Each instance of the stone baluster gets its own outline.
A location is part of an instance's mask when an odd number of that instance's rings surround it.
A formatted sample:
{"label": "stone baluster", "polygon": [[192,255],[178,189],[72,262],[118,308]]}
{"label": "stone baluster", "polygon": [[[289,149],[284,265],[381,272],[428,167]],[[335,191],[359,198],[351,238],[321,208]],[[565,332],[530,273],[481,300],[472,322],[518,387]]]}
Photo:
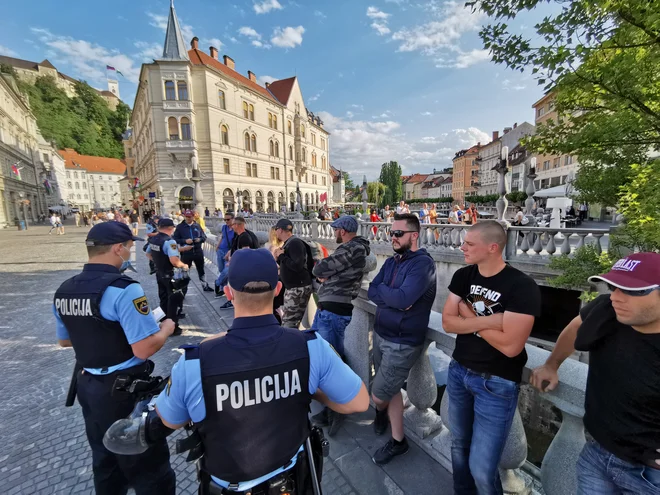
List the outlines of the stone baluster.
{"label": "stone baluster", "polygon": [[598,254],[601,254],[602,252],[601,238],[602,238],[604,234],[600,233],[592,233],[592,235],[595,239],[595,241],[594,245],[596,250]]}
{"label": "stone baluster", "polygon": [[518,235],[519,231],[511,229],[507,230],[507,241],[505,249],[505,259],[510,260],[517,255],[517,243]]}
{"label": "stone baluster", "polygon": [[571,251],[570,240],[572,234],[570,233],[564,233],[564,240],[561,247],[560,252],[562,255],[566,255],[570,254]]}
{"label": "stone baluster", "polygon": [[347,362],[351,368],[362,380],[370,391],[371,383],[370,343],[371,344],[370,332],[373,328],[375,316],[374,314],[375,310],[371,307],[371,303],[363,297],[359,297],[353,300],[354,307],[351,320],[345,331],[345,353]]}
{"label": "stone baluster", "polygon": [[578,411],[567,411],[565,407],[559,405],[562,415],[562,422],[559,430],[552,441],[542,461],[541,474],[541,482],[546,495],[558,495],[573,494],[577,492],[576,473],[576,466],[579,455],[586,442],[583,423]]}
{"label": "stone baluster", "polygon": [[427,352],[431,341],[427,340],[424,345],[424,349],[420,357],[410,370],[406,389],[408,397],[413,407],[408,408],[404,413],[404,417],[408,426],[414,429],[419,437],[425,438],[434,433],[442,428],[442,420],[431,408],[437,399],[437,388],[435,376],[429,360]]}
{"label": "stone baluster", "polygon": [[319,238],[319,226],[318,213],[313,211],[310,215],[310,228],[311,232],[310,233],[312,240],[317,241]]}
{"label": "stone baluster", "polygon": [[535,239],[532,250],[539,256],[543,249],[542,241],[541,239],[542,237],[542,233],[538,232],[534,232]]}
{"label": "stone baluster", "polygon": [[588,234],[583,233],[579,233],[577,234],[579,238],[578,242],[576,246],[576,250],[581,248],[583,247],[585,243],[585,239],[587,235]]}
{"label": "stone baluster", "polygon": [[450,233],[451,231],[451,243],[454,248],[456,248],[460,247],[461,241],[460,236],[460,232],[458,228],[451,228]]}
{"label": "stone baluster", "polygon": [[497,214],[497,219],[500,221],[505,221],[505,216],[508,205],[508,201],[506,197],[507,191],[506,175],[508,172],[508,146],[503,146],[501,150],[501,158],[499,162],[495,167],[494,170],[498,172],[498,180],[497,191],[500,196],[496,202]]}
{"label": "stone baluster", "polygon": [[557,235],[557,231],[549,231],[548,234],[549,238],[548,242],[546,246],[546,251],[548,255],[552,255],[556,252],[555,239],[554,240],[556,233]]}
{"label": "stone baluster", "polygon": [[530,248],[530,244],[529,240],[531,236],[531,231],[526,231],[521,233],[525,235],[522,239],[521,247],[520,248],[522,252],[525,255],[529,255],[527,254]]}

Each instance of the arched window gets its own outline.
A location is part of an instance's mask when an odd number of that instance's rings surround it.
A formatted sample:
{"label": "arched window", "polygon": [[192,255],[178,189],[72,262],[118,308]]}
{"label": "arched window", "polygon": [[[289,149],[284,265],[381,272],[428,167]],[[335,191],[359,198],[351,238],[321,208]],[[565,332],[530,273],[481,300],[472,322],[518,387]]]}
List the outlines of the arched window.
{"label": "arched window", "polygon": [[100,187],[100,191],[103,192],[104,192],[104,186],[101,185]]}
{"label": "arched window", "polygon": [[74,178],[78,179],[78,173],[76,172],[74,172]]}
{"label": "arched window", "polygon": [[218,91],[219,105],[221,109],[226,109],[226,104],[225,95],[224,91],[220,90]]}
{"label": "arched window", "polygon": [[289,159],[292,160],[293,160],[293,147],[291,146],[289,146]]}
{"label": "arched window", "polygon": [[274,143],[271,139],[269,142],[270,154],[270,156],[275,156],[275,148]]}
{"label": "arched window", "polygon": [[279,158],[279,142],[276,141],[275,144],[275,157]]}
{"label": "arched window", "polygon": [[248,103],[247,102],[243,102],[243,114],[246,119],[249,117]]}
{"label": "arched window", "polygon": [[176,100],[176,98],[175,85],[173,81],[165,81],[165,99],[168,100]]}
{"label": "arched window", "polygon": [[292,122],[290,120],[287,122],[288,132],[290,134],[292,134]]}
{"label": "arched window", "polygon": [[273,128],[273,116],[269,111],[268,115],[269,127]]}
{"label": "arched window", "polygon": [[184,81],[178,81],[177,83],[178,95],[178,99],[181,100],[188,100],[188,96],[187,83]]}
{"label": "arched window", "polygon": [[315,153],[312,153],[312,166],[316,167],[317,163],[317,157]]}
{"label": "arched window", "polygon": [[69,182],[68,180],[67,185],[69,189],[73,188],[73,184],[70,180]]}
{"label": "arched window", "polygon": [[179,140],[179,132],[178,125],[177,121],[175,117],[170,117],[168,120],[169,139],[172,140]]}
{"label": "arched window", "polygon": [[325,170],[326,168],[326,158],[327,157],[323,156],[321,162],[322,160],[322,169]]}
{"label": "arched window", "polygon": [[221,129],[221,143],[224,145],[229,145],[228,130],[227,126],[222,124]]}
{"label": "arched window", "polygon": [[273,115],[273,123],[272,127],[275,129],[279,128],[278,127],[277,120],[277,116],[275,115]]}
{"label": "arched window", "polygon": [[78,182],[76,182],[75,185],[75,189],[78,189],[76,190],[80,189],[80,186]]}
{"label": "arched window", "polygon": [[249,119],[253,121],[255,120],[254,111],[254,107],[251,103],[249,106]]}
{"label": "arched window", "polygon": [[251,151],[256,152],[257,150],[257,141],[256,134],[252,134],[251,139]]}
{"label": "arched window", "polygon": [[302,150],[302,162],[305,163],[306,163],[306,161],[307,153],[306,148],[303,147]]}
{"label": "arched window", "polygon": [[81,195],[79,194],[77,194],[77,199],[81,199]]}
{"label": "arched window", "polygon": [[181,136],[182,140],[191,140],[191,129],[190,120],[186,117],[182,117],[181,120]]}
{"label": "arched window", "polygon": [[244,135],[244,144],[245,150],[250,151],[250,137],[249,133],[246,132]]}
{"label": "arched window", "polygon": [[305,129],[304,125],[301,125],[301,137],[304,138],[305,138]]}
{"label": "arched window", "polygon": [[85,190],[87,189],[87,185],[84,181],[82,184],[82,188]]}

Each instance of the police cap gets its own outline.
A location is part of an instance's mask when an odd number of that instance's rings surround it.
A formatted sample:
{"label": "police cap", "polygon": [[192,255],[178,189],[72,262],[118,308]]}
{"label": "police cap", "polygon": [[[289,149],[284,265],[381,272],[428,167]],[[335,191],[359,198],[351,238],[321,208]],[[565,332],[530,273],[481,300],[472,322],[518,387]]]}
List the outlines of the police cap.
{"label": "police cap", "polygon": [[142,238],[134,236],[130,228],[126,224],[113,221],[107,221],[109,222],[100,223],[92,227],[88,233],[86,240],[86,245],[91,246],[110,245],[122,243],[131,240],[138,240],[143,241]]}
{"label": "police cap", "polygon": [[243,292],[246,285],[252,282],[266,282],[270,287],[257,292],[266,292],[276,288],[278,281],[278,267],[272,254],[267,249],[242,249],[237,251],[232,255],[228,273],[228,282],[232,289],[236,291]]}
{"label": "police cap", "polygon": [[293,229],[293,225],[292,223],[289,219],[283,218],[279,220],[278,221],[274,228],[276,229],[280,229],[288,231],[292,231]]}
{"label": "police cap", "polygon": [[174,223],[172,219],[164,217],[159,220],[157,224],[159,228],[169,227],[173,227]]}

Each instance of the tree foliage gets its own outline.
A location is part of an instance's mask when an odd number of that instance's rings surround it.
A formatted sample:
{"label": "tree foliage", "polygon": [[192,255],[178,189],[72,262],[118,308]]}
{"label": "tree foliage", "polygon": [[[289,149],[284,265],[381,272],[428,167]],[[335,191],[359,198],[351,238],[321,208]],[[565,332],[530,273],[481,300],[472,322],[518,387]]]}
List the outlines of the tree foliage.
{"label": "tree foliage", "polygon": [[124,152],[122,137],[131,109],[121,101],[114,112],[109,109],[105,100],[85,82],[77,82],[75,86],[76,96],[69,98],[65,92],[57,86],[53,78],[42,76],[37,79],[33,85],[19,81],[19,87],[23,93],[27,95],[32,110],[35,115],[39,129],[46,141],[54,141],[59,148],[72,148],[81,154],[119,158],[123,158]]}
{"label": "tree foliage", "polygon": [[597,274],[604,273],[610,270],[617,258],[615,250],[611,250],[606,253],[599,253],[593,245],[587,244],[576,250],[572,256],[566,255],[551,257],[549,267],[554,270],[559,270],[561,274],[553,278],[548,279],[549,284],[554,287],[569,289],[573,290],[578,289],[584,289],[580,298],[585,302],[593,300],[598,294],[590,289],[587,279],[591,276]]}
{"label": "tree foliage", "polygon": [[386,163],[382,164],[379,178],[379,182],[385,185],[385,191],[383,195],[381,203],[382,205],[395,204],[403,198],[403,188],[401,176],[403,171],[396,161],[391,161]]}
{"label": "tree foliage", "polygon": [[386,191],[386,186],[379,182],[369,182],[367,185],[367,194],[369,203],[375,203],[379,207],[381,207],[384,195]]}
{"label": "tree foliage", "polygon": [[649,152],[660,147],[660,2],[644,0],[550,0],[560,7],[557,14],[548,16],[535,26],[536,40],[511,31],[507,23],[521,14],[545,3],[549,0],[475,0],[466,4],[487,14],[494,22],[482,29],[480,35],[494,62],[504,64],[516,71],[530,71],[546,89],[556,92],[555,107],[560,118],[537,127],[536,135],[528,139],[527,148],[540,153],[577,155],[582,167],[574,185],[584,200],[610,205],[616,204],[622,186],[630,184],[635,174],[630,165],[648,163]]}

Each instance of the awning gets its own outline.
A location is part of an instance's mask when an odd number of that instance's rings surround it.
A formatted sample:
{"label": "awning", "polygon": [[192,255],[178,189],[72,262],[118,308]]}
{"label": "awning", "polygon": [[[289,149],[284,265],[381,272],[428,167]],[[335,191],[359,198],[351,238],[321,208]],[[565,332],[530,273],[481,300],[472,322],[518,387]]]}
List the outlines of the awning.
{"label": "awning", "polygon": [[[540,190],[534,193],[533,197],[543,198],[566,197],[571,197],[576,195],[577,191],[568,184],[565,184]],[[568,189],[568,195],[567,192],[567,187]]]}

